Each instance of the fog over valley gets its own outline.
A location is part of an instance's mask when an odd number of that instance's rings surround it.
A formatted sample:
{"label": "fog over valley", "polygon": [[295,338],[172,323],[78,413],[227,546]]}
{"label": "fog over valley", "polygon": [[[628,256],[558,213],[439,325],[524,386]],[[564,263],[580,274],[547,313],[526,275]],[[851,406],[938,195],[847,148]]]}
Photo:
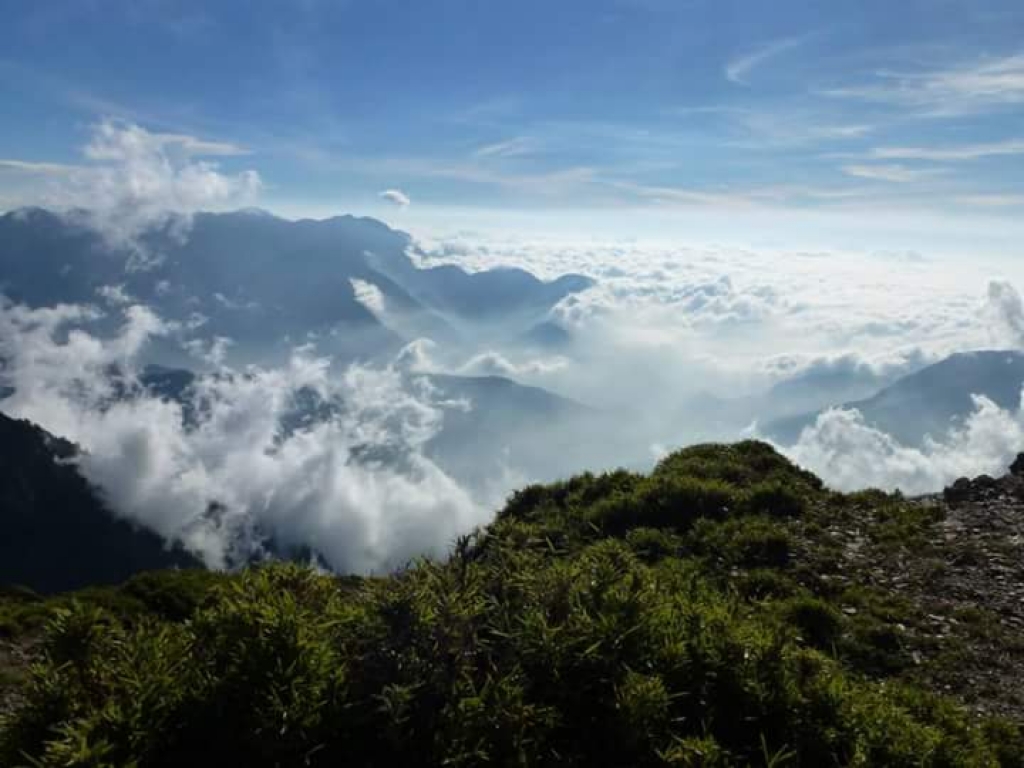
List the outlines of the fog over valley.
{"label": "fog over valley", "polygon": [[[423,554],[444,552],[458,536],[486,523],[513,489],[587,470],[646,469],[674,448],[700,441],[763,438],[839,490],[874,486],[913,494],[937,491],[961,475],[998,474],[1024,444],[1020,392],[1024,377],[1024,309],[1014,281],[923,253],[799,250],[584,236],[451,230],[407,231],[364,216],[290,220],[254,207],[263,184],[255,169],[228,175],[200,157],[219,148],[120,121],[96,124],[82,168],[41,196],[42,207],[16,207],[0,217],[0,412],[32,422],[81,448],[75,464],[116,512],[222,569],[280,552],[302,552],[336,571],[383,572]],[[401,212],[416,202],[385,193]]]}

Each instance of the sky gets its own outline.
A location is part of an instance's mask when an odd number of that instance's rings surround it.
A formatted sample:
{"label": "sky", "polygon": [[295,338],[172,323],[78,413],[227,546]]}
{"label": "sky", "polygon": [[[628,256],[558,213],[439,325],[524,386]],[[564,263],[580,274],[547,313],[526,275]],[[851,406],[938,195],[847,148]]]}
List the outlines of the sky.
{"label": "sky", "polygon": [[401,227],[525,226],[631,236],[661,234],[722,239],[744,221],[747,231],[837,245],[862,244],[865,229],[883,229],[889,247],[976,247],[1009,254],[1022,233],[1016,221],[1024,205],[1024,5],[1010,0],[921,0],[845,3],[805,0],[517,0],[322,0],[197,3],[180,0],[83,0],[36,3],[0,0],[0,100],[0,209],[39,201],[54,180],[99,159],[87,149],[99,124],[137,125],[227,173],[258,172],[261,206],[289,216],[325,216],[348,211],[379,216]]}

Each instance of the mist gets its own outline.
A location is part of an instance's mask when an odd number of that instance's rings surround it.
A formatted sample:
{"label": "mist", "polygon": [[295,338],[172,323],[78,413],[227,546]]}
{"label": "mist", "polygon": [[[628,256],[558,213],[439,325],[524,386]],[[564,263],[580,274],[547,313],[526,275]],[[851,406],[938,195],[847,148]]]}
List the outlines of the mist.
{"label": "mist", "polygon": [[[1014,356],[1021,350],[1024,312],[1013,279],[925,251],[753,248],[644,239],[468,231],[403,233],[366,218],[289,222],[259,211],[211,216],[207,210],[239,207],[256,199],[263,185],[255,171],[226,172],[207,158],[237,156],[239,148],[107,121],[96,126],[78,167],[39,199],[57,218],[17,210],[4,218],[29,249],[8,265],[0,308],[0,409],[80,445],[79,467],[117,513],[186,546],[212,567],[227,568],[280,552],[312,552],[334,570],[368,573],[390,570],[420,555],[443,553],[457,537],[489,521],[511,491],[526,484],[619,467],[645,471],[667,452],[700,441],[761,437],[839,490],[874,486],[913,494],[935,492],[961,475],[999,474],[1024,443],[1021,402],[995,401],[989,381],[966,382],[952,416],[919,441],[904,441],[851,406],[914,378],[955,353],[996,348]],[[170,393],[152,385],[151,363],[179,368],[188,381]],[[35,229],[60,230],[64,239],[45,253],[35,249]],[[790,441],[773,438],[772,425],[795,417],[805,424]],[[402,211],[417,204],[403,195]]]}
{"label": "mist", "polygon": [[[0,403],[6,413],[35,422],[81,446],[80,470],[99,487],[114,510],[199,554],[210,567],[224,568],[259,557],[269,537],[279,545],[311,548],[340,571],[381,572],[421,555],[442,553],[457,536],[486,521],[486,511],[423,453],[423,445],[439,430],[445,408],[461,405],[439,402],[435,392],[404,379],[395,368],[351,365],[338,371],[307,348],[297,348],[288,364],[278,368],[218,369],[215,374],[199,378],[180,401],[155,396],[140,383],[141,361],[152,339],[179,331],[144,307],[132,304],[120,310],[121,327],[113,336],[100,336],[89,329],[103,314],[96,308],[69,305],[35,310],[6,302],[0,309],[0,354],[5,362],[2,381],[14,392]],[[282,425],[297,412],[299,398],[312,396],[339,406],[313,423],[301,423],[286,432]]]}

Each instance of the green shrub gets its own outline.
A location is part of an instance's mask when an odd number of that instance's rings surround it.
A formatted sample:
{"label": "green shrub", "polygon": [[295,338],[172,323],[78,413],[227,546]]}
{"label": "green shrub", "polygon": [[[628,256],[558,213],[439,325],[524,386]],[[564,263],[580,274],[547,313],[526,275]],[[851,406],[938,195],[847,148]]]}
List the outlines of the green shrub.
{"label": "green shrub", "polygon": [[733,518],[725,521],[703,520],[697,522],[687,538],[687,545],[692,552],[711,559],[716,564],[729,567],[754,568],[783,568],[789,563],[793,538],[788,530],[776,521],[762,516]]}
{"label": "green shrub", "polygon": [[632,550],[642,559],[647,562],[652,562],[679,554],[683,546],[683,541],[679,536],[667,531],[655,528],[641,527],[631,529],[626,533],[625,540]]}
{"label": "green shrub", "polygon": [[768,599],[782,599],[790,597],[801,591],[800,585],[787,573],[773,568],[754,568],[737,573],[732,583],[738,594],[749,601],[762,601]]}
{"label": "green shrub", "polygon": [[[910,610],[895,595],[860,586],[813,595],[790,563],[805,516],[820,517],[821,488],[763,443],[692,448],[669,457],[650,478],[616,471],[523,490],[487,530],[458,542],[448,561],[420,562],[385,578],[339,580],[295,565],[275,564],[227,576],[178,572],[139,576],[122,587],[45,601],[50,619],[20,704],[0,725],[0,766],[413,766],[1020,766],[1024,743],[1017,725],[973,719],[949,700],[887,678],[903,653],[892,627]],[[893,512],[882,524],[908,520]]]}
{"label": "green shrub", "polygon": [[654,472],[654,476],[684,476],[707,480],[716,480],[747,488],[760,483],[776,482],[786,486],[812,493],[821,490],[823,486],[819,478],[808,472],[797,467],[768,444],[757,441],[745,441],[732,444],[707,444],[688,447],[667,456],[659,463]]}
{"label": "green shrub", "polygon": [[779,606],[780,615],[786,624],[790,625],[799,633],[803,640],[813,646],[827,651],[833,648],[842,631],[842,617],[839,611],[825,601],[809,596],[791,598]]}
{"label": "green shrub", "polygon": [[223,574],[199,569],[185,569],[144,572],[132,577],[118,590],[125,595],[137,599],[148,612],[159,617],[174,621],[182,620],[189,617],[208,596],[212,588],[223,581]]}
{"label": "green shrub", "polygon": [[664,528],[685,531],[699,518],[723,518],[736,506],[738,495],[732,487],[722,482],[699,480],[688,477],[652,477],[629,492],[618,491],[590,506],[587,513],[590,520],[608,534],[621,535],[631,528],[641,527]]}
{"label": "green shrub", "polygon": [[745,495],[742,504],[743,511],[747,514],[758,515],[762,514],[774,517],[799,517],[804,513],[807,507],[806,497],[796,490],[777,481],[756,483]]}

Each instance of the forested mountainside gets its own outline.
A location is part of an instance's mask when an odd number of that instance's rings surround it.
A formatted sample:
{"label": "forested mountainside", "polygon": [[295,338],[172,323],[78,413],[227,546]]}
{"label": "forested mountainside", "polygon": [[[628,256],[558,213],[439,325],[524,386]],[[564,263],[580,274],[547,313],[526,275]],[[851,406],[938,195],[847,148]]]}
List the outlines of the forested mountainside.
{"label": "forested mountainside", "polygon": [[1018,532],[1024,517],[1024,481],[1017,474],[959,482],[943,496],[912,499],[876,492],[836,494],[761,442],[691,447],[667,457],[648,475],[620,471],[525,488],[513,495],[489,527],[459,541],[445,561],[421,561],[384,578],[342,578],[291,565],[266,565],[229,575],[187,570],[138,575],[122,586],[45,599],[20,589],[0,601],[5,690],[0,765],[350,765],[1017,766],[1023,761],[1024,559]]}
{"label": "forested mountainside", "polygon": [[199,567],[199,561],[179,548],[169,548],[159,535],[113,515],[97,490],[84,479],[72,461],[77,451],[71,443],[51,435],[27,421],[15,420],[0,414],[0,584],[19,584],[45,593],[119,582],[142,570],[173,567]]}

